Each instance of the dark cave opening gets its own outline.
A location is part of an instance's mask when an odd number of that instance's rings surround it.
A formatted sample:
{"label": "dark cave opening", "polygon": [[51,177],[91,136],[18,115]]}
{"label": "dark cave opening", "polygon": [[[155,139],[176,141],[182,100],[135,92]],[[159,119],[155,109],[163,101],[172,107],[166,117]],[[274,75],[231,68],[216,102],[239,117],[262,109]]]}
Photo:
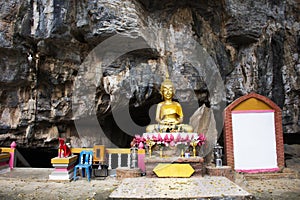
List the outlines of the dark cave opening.
{"label": "dark cave opening", "polygon": [[17,147],[17,153],[19,156],[17,155],[16,167],[28,167],[23,163],[22,159],[19,159],[18,157],[23,157],[25,161],[29,164],[29,167],[36,168],[52,168],[51,159],[57,156],[58,154],[58,149],[45,147],[31,148],[27,148]]}

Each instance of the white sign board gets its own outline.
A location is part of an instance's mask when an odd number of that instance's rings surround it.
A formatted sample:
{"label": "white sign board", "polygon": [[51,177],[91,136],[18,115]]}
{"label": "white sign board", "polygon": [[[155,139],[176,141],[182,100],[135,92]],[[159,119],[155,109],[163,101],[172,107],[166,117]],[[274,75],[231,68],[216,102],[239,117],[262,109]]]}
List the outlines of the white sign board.
{"label": "white sign board", "polygon": [[256,172],[273,171],[278,170],[276,148],[275,127],[274,110],[259,110],[251,111],[242,111],[233,111],[232,114],[233,143],[234,157],[234,167],[236,171],[247,172]]}

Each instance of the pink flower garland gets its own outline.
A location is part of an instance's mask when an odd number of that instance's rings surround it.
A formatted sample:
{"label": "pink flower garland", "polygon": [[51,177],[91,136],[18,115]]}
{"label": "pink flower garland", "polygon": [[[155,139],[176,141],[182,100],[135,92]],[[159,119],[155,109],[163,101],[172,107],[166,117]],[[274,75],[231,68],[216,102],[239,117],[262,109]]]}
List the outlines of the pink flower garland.
{"label": "pink flower garland", "polygon": [[204,143],[205,145],[206,138],[204,134],[198,134],[198,136],[194,138],[194,134],[190,139],[187,133],[186,137],[181,137],[181,135],[179,133],[175,139],[174,136],[172,133],[165,135],[163,139],[159,133],[156,137],[155,135],[144,137],[139,135],[135,135],[132,142],[131,141],[131,146],[139,146],[141,142],[147,145],[147,140],[151,140],[157,144],[160,145],[171,146],[175,146],[179,144],[183,144],[187,145],[190,144],[191,141],[198,141],[197,145],[201,147]]}

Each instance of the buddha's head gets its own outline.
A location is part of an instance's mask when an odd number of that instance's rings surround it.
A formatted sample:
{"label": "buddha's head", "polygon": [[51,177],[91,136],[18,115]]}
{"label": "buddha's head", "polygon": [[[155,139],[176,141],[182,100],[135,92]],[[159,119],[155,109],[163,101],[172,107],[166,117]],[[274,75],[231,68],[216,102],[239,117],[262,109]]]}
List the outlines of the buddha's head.
{"label": "buddha's head", "polygon": [[160,91],[162,95],[165,100],[171,100],[173,97],[175,92],[173,83],[172,82],[170,79],[166,78],[162,83],[161,86]]}

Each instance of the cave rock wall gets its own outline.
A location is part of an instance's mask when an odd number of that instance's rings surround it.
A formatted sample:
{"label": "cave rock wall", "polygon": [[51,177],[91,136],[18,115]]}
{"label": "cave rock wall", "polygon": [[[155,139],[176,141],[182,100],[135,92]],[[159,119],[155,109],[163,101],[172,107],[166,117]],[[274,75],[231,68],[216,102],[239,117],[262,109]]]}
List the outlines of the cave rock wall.
{"label": "cave rock wall", "polygon": [[[147,124],[153,123],[153,106],[160,101],[159,87],[167,67],[177,90],[176,97],[182,104],[187,106],[188,114],[204,103],[221,113],[222,107],[215,106],[220,102],[230,103],[240,96],[253,92],[266,96],[274,101],[283,110],[283,125],[285,134],[300,134],[300,124],[299,98],[300,92],[300,36],[299,3],[293,0],[279,1],[243,1],[231,0],[217,1],[167,0],[110,0],[72,1],[50,0],[12,0],[0,2],[0,145],[9,145],[14,139],[22,146],[56,146],[58,137],[68,138],[73,146],[90,146],[96,143],[103,143],[109,146],[128,146],[132,135],[143,130]],[[212,58],[204,63],[191,62],[197,44]],[[124,116],[129,116],[136,124],[125,131],[115,118],[114,114],[124,112]],[[117,44],[129,40],[139,41],[135,44],[150,48],[136,49],[123,53],[119,50],[126,47]],[[84,120],[89,121],[78,128],[76,120]],[[216,88],[211,89],[207,79],[213,79]],[[209,66],[214,66],[217,71],[209,71]],[[115,40],[105,44],[113,36]],[[215,119],[217,123],[222,124],[222,120]],[[100,52],[101,56],[90,56]],[[125,46],[130,49],[129,42]],[[103,130],[98,135],[99,128]],[[201,66],[207,69],[202,71]]]}

